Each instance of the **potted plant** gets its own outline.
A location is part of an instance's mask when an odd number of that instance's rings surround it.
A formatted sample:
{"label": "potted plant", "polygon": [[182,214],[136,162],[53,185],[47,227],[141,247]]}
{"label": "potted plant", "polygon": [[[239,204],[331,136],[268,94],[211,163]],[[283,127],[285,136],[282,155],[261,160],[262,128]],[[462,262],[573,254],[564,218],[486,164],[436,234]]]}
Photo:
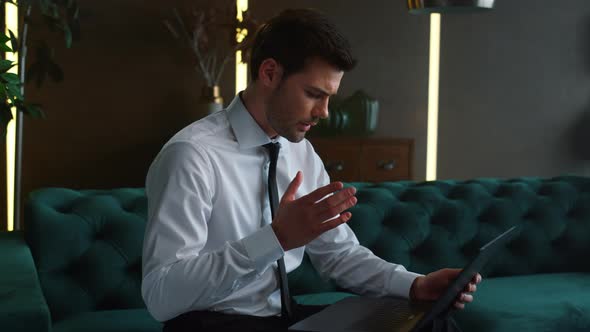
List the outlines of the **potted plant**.
{"label": "potted plant", "polygon": [[[35,80],[39,87],[48,76],[55,81],[62,81],[63,73],[60,67],[53,59],[53,51],[45,41],[39,40],[34,43],[30,43],[29,36],[29,26],[41,20],[53,31],[63,34],[67,48],[71,47],[72,42],[79,36],[79,8],[76,0],[0,0],[1,5],[15,6],[18,10],[19,31],[8,30],[8,33],[0,33],[0,48],[2,52],[18,53],[18,60],[14,61],[6,58],[0,60],[0,127],[1,135],[5,137],[8,124],[13,118],[13,108],[16,112],[16,141],[14,201],[14,213],[15,229],[19,229],[20,209],[20,189],[22,149],[23,121],[23,115],[28,115],[34,117],[45,117],[40,105],[25,100],[24,85],[26,81]],[[29,46],[35,50],[32,61],[27,67],[26,62]],[[33,9],[39,10],[40,15],[32,15]],[[15,73],[14,67],[19,68]]]}

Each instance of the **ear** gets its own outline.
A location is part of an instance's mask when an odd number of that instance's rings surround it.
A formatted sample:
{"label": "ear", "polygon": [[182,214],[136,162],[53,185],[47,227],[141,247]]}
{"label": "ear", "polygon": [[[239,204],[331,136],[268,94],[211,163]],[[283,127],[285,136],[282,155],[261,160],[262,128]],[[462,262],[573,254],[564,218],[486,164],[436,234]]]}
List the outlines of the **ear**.
{"label": "ear", "polygon": [[277,87],[280,83],[282,79],[283,73],[283,67],[275,60],[271,58],[266,58],[261,64],[259,68],[258,77],[262,84],[268,87],[273,88]]}

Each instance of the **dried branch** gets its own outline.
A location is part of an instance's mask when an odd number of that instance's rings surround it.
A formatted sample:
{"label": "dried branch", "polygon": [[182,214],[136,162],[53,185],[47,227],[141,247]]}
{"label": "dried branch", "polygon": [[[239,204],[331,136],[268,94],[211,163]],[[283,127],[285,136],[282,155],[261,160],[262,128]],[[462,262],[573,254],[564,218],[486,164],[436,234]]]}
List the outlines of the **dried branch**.
{"label": "dried branch", "polygon": [[[247,51],[251,43],[252,36],[258,25],[256,21],[252,19],[248,11],[243,12],[243,22],[237,22],[235,1],[230,1],[227,7],[223,8],[207,6],[197,9],[190,10],[188,14],[184,16],[189,18],[185,20],[177,9],[173,9],[176,25],[167,20],[163,22],[175,39],[181,39],[188,45],[195,57],[197,62],[196,69],[201,72],[208,86],[218,85],[227,63],[232,59],[238,50]],[[236,41],[238,31],[243,29],[248,29],[248,32],[241,42]]]}

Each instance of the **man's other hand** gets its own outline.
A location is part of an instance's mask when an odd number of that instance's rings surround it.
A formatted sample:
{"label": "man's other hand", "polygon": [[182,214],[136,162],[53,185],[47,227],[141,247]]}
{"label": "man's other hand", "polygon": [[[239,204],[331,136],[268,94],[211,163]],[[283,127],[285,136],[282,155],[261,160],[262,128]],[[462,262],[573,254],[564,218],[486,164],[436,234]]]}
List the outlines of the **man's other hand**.
{"label": "man's other hand", "polygon": [[299,171],[295,177],[289,185],[282,198],[276,215],[271,225],[279,242],[285,251],[305,245],[323,233],[336,227],[348,221],[351,217],[351,212],[343,212],[358,203],[355,195],[356,191],[354,187],[343,189],[342,182],[333,182],[295,200],[295,195],[303,179],[303,174]]}
{"label": "man's other hand", "polygon": [[[415,279],[411,287],[410,294],[410,300],[427,301],[433,301],[439,298],[449,285],[454,281],[461,271],[461,269],[452,269],[446,268],[430,273],[425,276],[421,276]],[[477,289],[477,284],[481,283],[482,277],[478,273],[459,295],[454,303],[454,307],[458,309],[463,309],[466,303],[469,303],[473,301],[473,294]]]}

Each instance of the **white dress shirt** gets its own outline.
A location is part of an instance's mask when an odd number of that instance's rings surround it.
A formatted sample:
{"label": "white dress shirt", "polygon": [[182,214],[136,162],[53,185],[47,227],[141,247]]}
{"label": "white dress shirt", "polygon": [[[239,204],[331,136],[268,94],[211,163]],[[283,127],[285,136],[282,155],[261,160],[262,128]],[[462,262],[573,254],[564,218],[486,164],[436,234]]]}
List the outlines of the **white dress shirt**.
{"label": "white dress shirt", "polygon": [[[142,296],[151,315],[159,321],[166,321],[188,311],[207,310],[261,316],[280,315],[280,298],[275,261],[284,255],[287,273],[295,269],[301,264],[305,249],[321,276],[332,278],[341,286],[357,293],[373,296],[408,296],[410,287],[417,274],[407,272],[403,266],[389,263],[377,257],[359,244],[352,230],[345,224],[323,234],[305,246],[284,252],[270,226],[271,216],[267,190],[269,159],[263,145],[271,141],[247,111],[237,95],[227,109],[213,114],[186,127],[167,142],[151,165],[146,180],[146,193],[148,200],[148,217],[143,249],[143,265]],[[296,196],[301,197],[329,183],[329,178],[320,159],[308,141],[292,143],[279,136],[281,147],[277,169],[277,184],[280,197],[299,170],[303,172],[303,181]]]}

